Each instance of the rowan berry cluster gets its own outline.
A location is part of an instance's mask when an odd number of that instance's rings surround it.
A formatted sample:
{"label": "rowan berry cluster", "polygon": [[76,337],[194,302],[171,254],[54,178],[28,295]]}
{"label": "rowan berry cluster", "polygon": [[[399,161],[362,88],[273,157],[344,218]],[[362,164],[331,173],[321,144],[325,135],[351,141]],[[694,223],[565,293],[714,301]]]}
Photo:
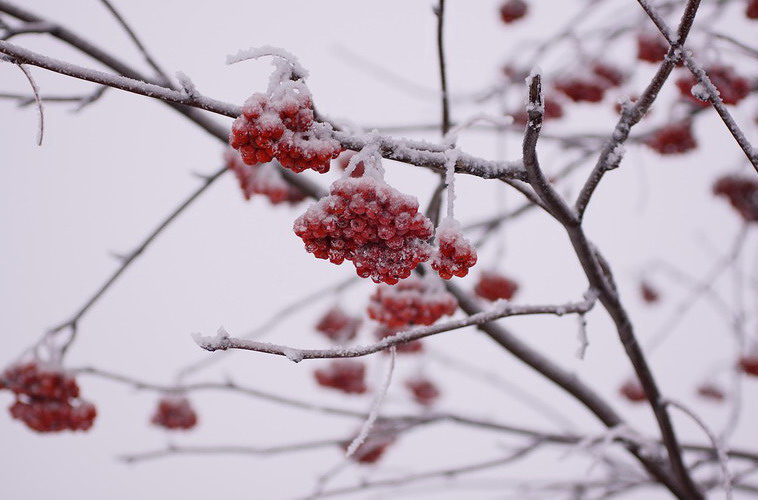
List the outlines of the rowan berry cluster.
{"label": "rowan berry cluster", "polygon": [[244,196],[247,201],[255,194],[260,194],[266,196],[272,204],[288,203],[295,204],[305,199],[306,194],[284,180],[276,164],[269,163],[249,165],[244,163],[238,155],[232,151],[226,151],[225,156],[227,168],[234,172]]}
{"label": "rowan berry cluster", "polygon": [[97,413],[94,405],[81,399],[78,385],[74,378],[56,369],[47,368],[36,362],[31,362],[13,366],[5,370],[0,381],[0,389],[7,389],[15,393],[15,401],[10,408],[11,416],[23,422],[30,428],[38,432],[56,432],[66,430],[88,430],[92,426]]}
{"label": "rowan berry cluster", "polygon": [[747,18],[752,19],[758,19],[758,0],[748,0],[745,13]]}
{"label": "rowan berry cluster", "polygon": [[339,344],[342,344],[355,338],[360,327],[361,323],[361,319],[348,315],[338,306],[334,306],[322,317],[316,325],[315,329],[331,340]]}
{"label": "rowan berry cluster", "polygon": [[315,121],[310,91],[301,80],[283,82],[268,94],[256,93],[245,102],[242,113],[232,124],[230,139],[230,145],[239,152],[243,162],[249,165],[269,162],[275,158],[285,167],[297,172],[312,169],[320,173],[328,172],[330,165],[330,160],[337,157],[342,150],[341,144],[333,138],[331,126]]}
{"label": "rowan berry cluster", "polygon": [[516,282],[501,274],[494,271],[483,271],[480,276],[478,281],[474,289],[475,294],[480,297],[490,301],[495,301],[500,299],[509,300],[512,298],[519,288],[519,286]]}
{"label": "rowan berry cluster", "polygon": [[171,430],[188,430],[194,428],[197,424],[198,418],[188,399],[182,396],[171,395],[161,398],[157,408],[150,421],[155,425]]}
{"label": "rowan berry cluster", "polygon": [[688,120],[670,124],[660,128],[653,133],[645,140],[644,144],[662,155],[671,155],[684,153],[696,148],[697,144],[692,132],[692,123]]}
{"label": "rowan berry cluster", "polygon": [[348,260],[352,262],[358,275],[365,278],[370,277],[374,282],[392,284],[409,276],[414,268],[431,257],[432,249],[426,241],[434,234],[431,221],[418,211],[418,202],[416,198],[402,194],[384,182],[373,177],[365,176],[358,178],[344,178],[333,183],[329,195],[322,198],[294,222],[294,231],[304,242],[306,251],[321,259],[327,259],[336,264]]}
{"label": "rowan berry cluster", "polygon": [[438,228],[436,236],[438,248],[432,260],[431,265],[441,278],[446,279],[450,279],[454,276],[463,277],[467,275],[469,269],[477,263],[477,255],[476,251],[469,241],[464,238],[461,231],[460,225],[455,219],[449,218],[445,218]]}
{"label": "rowan berry cluster", "polygon": [[365,365],[358,361],[338,359],[331,361],[328,367],[317,369],[314,373],[317,383],[322,386],[335,389],[350,394],[362,394],[367,391],[367,387],[365,383]]}
{"label": "rowan berry cluster", "polygon": [[510,24],[526,16],[528,9],[528,4],[522,0],[508,0],[500,6],[500,16],[503,23]]}
{"label": "rowan berry cluster", "polygon": [[663,61],[669,49],[669,45],[664,37],[659,34],[651,32],[642,32],[637,36],[638,59],[644,61],[655,63]]}
{"label": "rowan berry cluster", "polygon": [[406,381],[405,385],[411,393],[414,400],[419,404],[426,407],[433,405],[440,396],[440,392],[437,386],[429,380],[423,377],[416,377]]}
{"label": "rowan berry cluster", "polygon": [[447,292],[440,281],[431,277],[423,278],[413,277],[402,281],[394,286],[388,286],[380,285],[371,297],[367,310],[369,317],[390,328],[401,328],[411,325],[431,325],[444,315],[453,315],[459,304],[454,296]]}
{"label": "rowan berry cluster", "polygon": [[734,209],[737,211],[744,220],[752,222],[758,221],[758,181],[751,178],[746,178],[735,175],[726,175],[718,178],[713,187],[713,193],[718,196],[722,196],[726,198]]}
{"label": "rowan berry cluster", "polygon": [[[726,104],[736,105],[750,93],[750,84],[747,79],[737,74],[732,67],[717,64],[706,68],[707,75],[718,91],[722,101]],[[693,88],[698,89],[698,84],[697,79],[691,74],[687,74],[677,79],[676,84],[680,91],[681,95],[690,102],[696,105],[704,107],[709,105],[704,89],[700,91],[695,90],[695,96],[693,93]]]}

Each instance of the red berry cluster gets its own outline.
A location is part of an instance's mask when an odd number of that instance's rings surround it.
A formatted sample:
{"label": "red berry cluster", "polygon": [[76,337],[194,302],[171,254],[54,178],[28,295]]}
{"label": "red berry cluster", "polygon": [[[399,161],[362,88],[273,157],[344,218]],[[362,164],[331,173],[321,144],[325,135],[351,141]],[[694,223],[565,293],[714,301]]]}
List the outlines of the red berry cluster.
{"label": "red berry cluster", "polygon": [[659,34],[651,32],[644,32],[639,34],[637,38],[638,56],[639,60],[655,63],[663,61],[669,49],[669,45],[664,37]]}
{"label": "red berry cluster", "polygon": [[[732,67],[720,65],[713,65],[706,69],[707,75],[718,91],[722,100],[725,104],[729,104],[733,105],[738,103],[750,93],[750,84],[747,79],[737,74]],[[693,95],[692,90],[694,86],[698,83],[696,79],[693,75],[689,74],[681,77],[676,80],[676,84],[679,89],[682,96],[692,103],[704,107],[709,105],[708,100],[700,100],[700,96],[704,97],[707,95],[703,92],[698,92],[698,96]]]}
{"label": "red berry cluster", "polygon": [[339,306],[334,306],[322,317],[316,325],[316,330],[320,332],[333,341],[340,344],[344,343],[355,338],[361,323],[361,319],[347,315]]}
{"label": "red berry cluster", "polygon": [[745,13],[747,18],[752,19],[758,19],[758,0],[748,0]]}
{"label": "red berry cluster", "polygon": [[640,295],[643,301],[648,304],[652,304],[657,303],[660,299],[660,294],[651,284],[646,281],[640,282]]}
{"label": "red berry cluster", "polygon": [[436,385],[426,378],[420,377],[416,377],[406,381],[405,385],[411,393],[415,401],[422,406],[430,406],[435,403],[440,395],[440,392]]}
{"label": "red berry cluster", "polygon": [[507,0],[500,8],[500,15],[503,22],[509,24],[514,22],[524,17],[528,11],[528,4],[522,0]]}
{"label": "red berry cluster", "polygon": [[[377,462],[382,456],[390,445],[391,445],[397,440],[397,431],[388,425],[377,422],[366,438],[351,456],[350,459],[359,463],[366,464],[372,464]],[[343,442],[341,446],[343,450],[347,451],[352,441]]]}
{"label": "red berry cluster", "polygon": [[749,354],[741,357],[738,362],[739,369],[744,373],[748,375],[754,376],[758,376],[758,354]]}
{"label": "red berry cluster", "polygon": [[480,297],[490,301],[495,301],[501,299],[510,300],[519,288],[518,284],[514,281],[494,271],[483,271],[480,276],[479,280],[474,289],[475,294]]}
{"label": "red berry cluster", "polygon": [[628,380],[621,386],[619,390],[620,394],[628,400],[636,403],[645,401],[647,397],[641,385],[638,381],[634,380]]}
{"label": "red berry cluster", "polygon": [[198,420],[197,415],[187,398],[182,396],[167,396],[160,399],[158,407],[151,419],[152,424],[171,430],[188,430],[195,427]]}
{"label": "red berry cluster", "polygon": [[275,164],[270,163],[250,165],[243,163],[239,156],[231,151],[226,151],[225,158],[228,169],[234,172],[244,196],[247,201],[255,194],[260,194],[266,196],[272,204],[287,203],[294,204],[305,199],[306,195],[300,190],[286,182]]}
{"label": "red berry cluster", "polygon": [[357,178],[348,178],[339,180],[332,184],[329,196],[322,198],[294,222],[294,231],[304,241],[306,250],[321,259],[328,259],[337,265],[346,260],[352,261],[359,276],[371,278],[374,282],[392,284],[408,277],[416,266],[430,258],[432,249],[426,241],[434,233],[431,221],[418,211],[418,202],[414,197],[402,194],[384,182],[368,176]]}
{"label": "red berry cluster", "polygon": [[459,223],[451,218],[445,218],[438,228],[436,237],[438,244],[438,248],[432,260],[431,266],[439,275],[442,279],[450,279],[454,276],[463,277],[468,274],[468,270],[476,264],[477,260],[477,254],[470,242],[463,237]]}
{"label": "red berry cluster", "polygon": [[244,163],[251,165],[268,162],[275,158],[285,167],[297,172],[312,169],[321,173],[328,172],[330,165],[330,160],[337,157],[342,150],[341,144],[332,137],[332,130],[327,124],[315,122],[310,92],[302,81],[286,81],[269,94],[256,93],[245,102],[242,113],[233,123],[230,138],[230,145],[239,152]]}
{"label": "red berry cluster", "polygon": [[606,81],[596,77],[574,76],[576,77],[569,77],[558,80],[555,84],[555,89],[564,94],[575,102],[601,102],[608,87]]}
{"label": "red berry cluster", "polygon": [[[337,158],[337,163],[339,168],[344,171],[348,170],[349,163],[352,158],[356,153],[353,151],[346,151]],[[359,161],[353,170],[350,174],[350,176],[355,178],[364,176],[365,170],[365,164],[363,161]]]}
{"label": "red berry cluster", "polygon": [[368,307],[368,316],[390,328],[402,328],[409,325],[431,325],[444,315],[453,315],[458,306],[457,301],[453,295],[446,291],[438,279],[413,277],[402,281],[394,286],[379,286],[371,297]]}
{"label": "red berry cluster", "polygon": [[603,80],[608,87],[619,87],[625,82],[626,77],[620,69],[606,62],[598,61],[593,64],[591,69],[593,74]]}
{"label": "red berry cluster", "polygon": [[690,121],[686,120],[684,121],[670,124],[660,128],[653,133],[645,140],[644,144],[662,155],[666,155],[681,154],[696,148],[697,144],[692,132],[692,125]]}
{"label": "red berry cluster", "polygon": [[713,186],[713,193],[718,196],[722,196],[726,198],[735,210],[747,221],[758,221],[758,183],[755,179],[742,177],[735,175],[726,175],[719,178]]}
{"label": "red berry cluster", "polygon": [[[554,98],[547,96],[544,101],[543,121],[554,119],[562,118],[564,113],[563,108],[559,101]],[[522,109],[522,110],[516,113],[512,114],[514,123],[521,125],[525,125],[528,121],[528,115],[527,111]]]}
{"label": "red berry cluster", "polygon": [[15,394],[16,400],[10,408],[11,416],[23,422],[30,428],[38,432],[55,432],[65,430],[88,430],[92,426],[97,413],[94,405],[79,398],[79,388],[74,378],[56,369],[45,369],[35,362],[24,363],[6,369],[0,381],[0,389],[6,388]]}
{"label": "red berry cluster", "polygon": [[697,387],[697,394],[704,398],[715,402],[719,402],[725,400],[725,395],[723,391],[717,386],[711,383],[704,383]]}
{"label": "red berry cluster", "polygon": [[[397,354],[416,354],[420,353],[424,350],[424,346],[421,340],[413,340],[413,341],[396,344],[395,347]],[[387,337],[394,335],[399,332],[401,328],[388,327],[384,325],[380,325],[375,331],[375,335],[378,340],[381,340]],[[383,353],[388,353],[390,352],[387,348]]]}
{"label": "red berry cluster", "polygon": [[365,365],[359,361],[347,360],[333,360],[326,368],[318,369],[313,373],[319,385],[335,389],[350,394],[361,394],[367,392],[367,387],[365,383]]}

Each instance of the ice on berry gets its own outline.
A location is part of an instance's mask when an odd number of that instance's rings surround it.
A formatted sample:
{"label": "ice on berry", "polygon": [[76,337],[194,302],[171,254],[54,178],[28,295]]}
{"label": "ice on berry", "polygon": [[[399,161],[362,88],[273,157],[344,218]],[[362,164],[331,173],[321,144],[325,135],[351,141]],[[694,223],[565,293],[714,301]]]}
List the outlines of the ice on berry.
{"label": "ice on berry", "polygon": [[367,310],[369,317],[390,328],[400,328],[411,325],[431,325],[444,315],[453,315],[458,307],[458,303],[453,295],[449,293],[438,279],[432,276],[422,278],[413,276],[393,286],[379,285],[371,297]]}
{"label": "ice on berry", "polygon": [[459,223],[451,217],[446,217],[440,224],[437,230],[436,237],[438,248],[431,262],[432,268],[444,279],[450,279],[454,276],[463,277],[468,274],[468,270],[477,263],[477,255],[476,251],[469,241],[464,238]]}

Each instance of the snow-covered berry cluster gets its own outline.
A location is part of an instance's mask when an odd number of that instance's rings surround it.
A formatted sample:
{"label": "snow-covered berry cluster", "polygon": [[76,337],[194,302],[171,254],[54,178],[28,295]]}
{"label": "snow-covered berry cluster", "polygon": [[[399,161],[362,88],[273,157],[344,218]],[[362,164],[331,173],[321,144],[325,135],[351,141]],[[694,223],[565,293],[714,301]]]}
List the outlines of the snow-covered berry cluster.
{"label": "snow-covered berry cluster", "polygon": [[754,222],[758,221],[758,181],[752,178],[748,178],[736,175],[726,175],[718,178],[713,187],[713,193],[718,196],[722,196],[726,198],[734,209],[737,211],[744,220]]}
{"label": "snow-covered berry cluster", "polygon": [[392,284],[408,277],[414,268],[431,257],[432,250],[427,241],[433,234],[432,222],[419,211],[417,198],[399,192],[381,180],[367,175],[359,178],[344,178],[333,183],[329,195],[322,198],[294,222],[294,232],[302,239],[308,252],[321,259],[328,259],[337,265],[346,260],[352,261],[358,275],[365,278],[370,277],[374,282]]}
{"label": "snow-covered berry cluster", "polygon": [[270,162],[274,157],[285,167],[297,172],[312,169],[321,173],[328,172],[330,165],[330,160],[337,157],[343,149],[337,140],[333,138],[331,127],[327,124],[314,121],[314,115],[311,95],[304,82],[288,80],[283,82],[268,94],[256,93],[245,102],[241,115],[233,122],[230,138],[230,145],[238,151],[244,163],[251,165]]}
{"label": "snow-covered berry cluster", "polygon": [[394,286],[380,285],[371,297],[367,309],[369,317],[390,328],[401,328],[411,325],[431,325],[444,315],[453,315],[459,304],[454,296],[447,291],[439,280],[432,277],[420,278],[415,276],[400,282]]}
{"label": "snow-covered berry cluster", "polygon": [[414,400],[419,404],[426,407],[434,404],[440,396],[440,391],[436,385],[425,377],[418,376],[407,380],[405,383],[406,388],[409,390]]}
{"label": "snow-covered berry cluster", "polygon": [[[707,75],[718,91],[722,101],[726,104],[734,105],[738,103],[750,93],[750,84],[747,79],[737,74],[732,67],[717,64],[706,68]],[[680,91],[681,95],[691,103],[704,107],[709,105],[707,94],[693,75],[688,74],[682,76],[676,80],[676,84]]]}
{"label": "snow-covered berry cluster", "polygon": [[469,269],[477,263],[477,255],[476,251],[469,241],[464,238],[459,224],[455,219],[448,217],[443,220],[437,230],[436,236],[438,248],[431,262],[432,268],[444,279],[450,279],[454,276],[463,277],[467,275]]}
{"label": "snow-covered berry cluster", "polygon": [[645,401],[647,397],[641,385],[638,381],[634,380],[628,380],[620,387],[619,392],[623,397],[632,402],[637,403]]}
{"label": "snow-covered berry cluster", "polygon": [[338,359],[331,361],[327,367],[315,370],[314,375],[318,384],[324,387],[332,388],[350,394],[361,394],[367,392],[367,387],[365,381],[365,366],[362,362],[351,360]]}
{"label": "snow-covered berry cluster", "polygon": [[29,362],[7,368],[0,379],[0,389],[7,389],[15,394],[15,401],[9,409],[12,417],[22,421],[30,428],[38,432],[56,432],[66,430],[88,430],[92,426],[97,413],[94,405],[81,399],[78,385],[73,377],[57,369],[45,367],[37,362]]}
{"label": "snow-covered berry cluster", "polygon": [[326,312],[316,325],[315,329],[331,340],[339,344],[342,344],[355,338],[360,327],[361,323],[361,319],[349,315],[338,306],[334,306]]}
{"label": "snow-covered berry cluster", "polygon": [[503,23],[510,24],[526,16],[528,9],[528,4],[522,0],[508,0],[502,4],[500,8],[500,16]]}
{"label": "snow-covered berry cluster", "polygon": [[230,150],[225,153],[226,167],[234,173],[238,181],[244,197],[248,200],[255,194],[260,194],[266,196],[272,204],[288,203],[295,204],[305,199],[306,194],[285,181],[276,164],[270,163],[248,165],[244,163],[236,153]]}
{"label": "snow-covered berry cluster", "polygon": [[172,430],[188,430],[194,428],[197,424],[198,418],[188,399],[184,396],[170,395],[160,399],[156,410],[151,419],[152,423],[157,426]]}
{"label": "snow-covered berry cluster", "polygon": [[477,283],[474,289],[475,294],[480,297],[490,301],[495,301],[501,299],[510,300],[520,287],[516,282],[497,272],[484,270],[481,274]]}
{"label": "snow-covered berry cluster", "polygon": [[662,155],[668,155],[681,154],[697,148],[697,143],[692,131],[692,123],[688,120],[670,124],[660,128],[653,133],[645,140],[644,144]]}

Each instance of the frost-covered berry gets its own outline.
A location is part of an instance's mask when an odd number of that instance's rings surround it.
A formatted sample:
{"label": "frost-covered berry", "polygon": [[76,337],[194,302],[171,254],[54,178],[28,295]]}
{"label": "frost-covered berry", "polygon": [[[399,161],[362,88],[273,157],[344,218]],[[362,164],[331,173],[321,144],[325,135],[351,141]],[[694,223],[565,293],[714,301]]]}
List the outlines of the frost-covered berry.
{"label": "frost-covered berry", "polygon": [[161,398],[151,420],[154,425],[171,430],[188,430],[194,428],[197,424],[198,418],[188,399],[183,396],[172,395]]}
{"label": "frost-covered berry", "polygon": [[321,259],[328,259],[337,265],[347,260],[352,262],[358,275],[365,278],[370,277],[374,282],[391,284],[408,277],[416,266],[430,258],[432,250],[427,241],[433,233],[431,221],[418,211],[418,202],[416,198],[399,192],[381,180],[366,175],[359,178],[340,179],[332,184],[329,194],[312,206],[294,222],[294,233],[304,241],[306,251]]}
{"label": "frost-covered berry", "polygon": [[320,332],[333,341],[339,344],[342,344],[355,338],[361,323],[361,319],[348,315],[338,306],[334,306],[322,317],[316,325],[316,330]]}
{"label": "frost-covered berry", "polygon": [[758,183],[755,179],[734,175],[726,175],[718,178],[713,187],[713,193],[718,196],[722,196],[726,198],[734,209],[738,212],[743,219],[747,221],[754,222],[758,221]]}
{"label": "frost-covered berry", "polygon": [[528,4],[522,0],[508,0],[502,4],[500,8],[500,16],[503,23],[510,24],[526,16],[528,9]]}
{"label": "frost-covered berry", "polygon": [[738,366],[741,371],[746,374],[752,376],[758,376],[758,354],[749,354],[741,356],[738,362]]}
{"label": "frost-covered berry", "polygon": [[490,301],[495,301],[501,299],[510,300],[520,287],[516,282],[501,274],[494,271],[490,271],[484,270],[481,274],[477,283],[474,289],[475,294],[480,297]]}
{"label": "frost-covered berry", "polygon": [[[724,103],[733,105],[738,103],[750,94],[750,84],[747,79],[737,74],[732,67],[717,64],[706,68],[706,72],[709,78],[716,88],[721,98]],[[681,95],[691,103],[704,107],[709,105],[708,95],[702,85],[698,83],[695,77],[691,74],[687,74],[677,79],[676,84],[680,91]]]}
{"label": "frost-covered berry", "polygon": [[647,281],[642,281],[640,284],[640,295],[643,301],[648,304],[653,304],[657,303],[660,299],[660,295],[659,291],[655,288]]}
{"label": "frost-covered berry", "polygon": [[15,401],[9,409],[12,417],[22,421],[30,428],[38,432],[56,432],[66,430],[88,430],[92,426],[97,413],[95,407],[90,403],[81,399],[79,388],[74,378],[56,367],[46,366],[37,362],[29,362],[9,367],[2,375],[0,387],[12,391],[15,396]]}
{"label": "frost-covered berry", "polygon": [[228,169],[235,173],[244,197],[248,200],[255,194],[265,195],[272,204],[288,203],[295,204],[305,199],[306,195],[302,191],[286,182],[277,165],[273,163],[269,163],[249,165],[243,162],[237,154],[230,150],[225,153],[225,159]]}
{"label": "frost-covered berry", "polygon": [[747,2],[746,9],[745,13],[747,18],[752,19],[758,19],[758,0],[748,0]]}
{"label": "frost-covered berry", "polygon": [[426,378],[422,377],[416,377],[406,381],[405,384],[406,388],[410,391],[413,398],[417,403],[423,406],[430,406],[434,404],[440,396],[440,392],[437,386],[432,382]]}
{"label": "frost-covered berry", "polygon": [[719,387],[712,383],[703,383],[697,387],[697,394],[701,397],[715,402],[719,402],[725,400],[725,395],[723,390]]}
{"label": "frost-covered berry", "polygon": [[404,280],[393,286],[379,285],[371,297],[367,310],[369,317],[390,328],[401,328],[411,325],[431,325],[444,315],[453,315],[459,304],[454,296],[448,292],[440,281],[432,276],[421,278],[415,276]]}
{"label": "frost-covered berry", "polygon": [[639,34],[637,38],[638,56],[639,60],[655,63],[663,61],[669,49],[669,45],[664,37],[659,34],[648,32],[644,32]]}
{"label": "frost-covered berry", "polygon": [[[396,353],[399,354],[417,354],[423,352],[424,348],[424,345],[421,340],[411,340],[413,341],[400,343],[395,345]],[[379,340],[392,336],[398,333],[403,328],[397,328],[380,325],[375,331],[375,337]],[[391,351],[386,348],[383,352],[387,354]]]}
{"label": "frost-covered berry", "polygon": [[698,147],[692,132],[692,123],[687,120],[670,124],[660,128],[653,133],[645,140],[644,144],[662,155],[667,155],[682,154]]}
{"label": "frost-covered berry", "polygon": [[555,84],[555,89],[568,97],[575,102],[600,102],[604,97],[605,92],[608,87],[606,80],[597,77],[577,76],[559,79]]}
{"label": "frost-covered berry", "polygon": [[327,124],[314,121],[313,107],[310,92],[302,81],[289,81],[283,82],[269,94],[256,93],[245,102],[242,113],[232,124],[229,143],[237,151],[245,164],[252,165],[269,162],[275,158],[286,168],[299,172],[310,169],[323,173],[329,170],[330,161],[338,156],[342,149],[338,141],[332,137],[332,128]]}
{"label": "frost-covered berry", "polygon": [[350,394],[361,394],[367,392],[367,387],[365,383],[365,365],[359,361],[338,359],[331,361],[327,367],[315,370],[314,375],[318,384],[324,387],[332,388]]}
{"label": "frost-covered berry", "polygon": [[438,248],[431,262],[432,268],[444,279],[450,279],[454,276],[463,277],[468,274],[468,270],[477,263],[477,255],[476,251],[469,241],[464,238],[459,223],[453,218],[444,218],[437,230],[436,237]]}
{"label": "frost-covered berry", "polygon": [[[345,171],[349,168],[349,163],[352,158],[357,152],[351,151],[346,151],[339,156],[336,160],[338,166],[341,170]],[[365,164],[363,161],[359,161],[353,170],[350,174],[350,176],[355,178],[363,176],[365,171]]]}
{"label": "frost-covered berry", "polygon": [[632,402],[638,403],[645,401],[647,397],[641,385],[638,381],[634,380],[628,380],[620,387],[619,392],[623,397]]}

